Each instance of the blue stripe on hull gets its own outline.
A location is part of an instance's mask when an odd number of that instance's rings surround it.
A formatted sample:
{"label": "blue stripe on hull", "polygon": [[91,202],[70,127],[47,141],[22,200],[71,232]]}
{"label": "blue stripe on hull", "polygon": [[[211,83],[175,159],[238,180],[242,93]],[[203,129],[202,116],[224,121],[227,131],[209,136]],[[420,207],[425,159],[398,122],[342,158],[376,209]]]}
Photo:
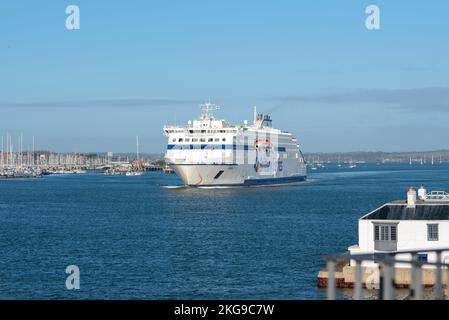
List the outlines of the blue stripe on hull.
{"label": "blue stripe on hull", "polygon": [[273,178],[252,179],[248,179],[244,181],[244,185],[264,185],[277,184],[290,183],[304,181],[306,180],[306,176],[293,176],[289,177]]}
{"label": "blue stripe on hull", "polygon": [[219,184],[197,185],[189,185],[192,187],[225,187],[230,186],[228,187],[251,186],[263,186],[276,185],[292,183],[304,181],[306,180],[306,176],[290,176],[292,177],[269,178],[254,179],[250,179],[244,180],[244,183],[232,184]]}

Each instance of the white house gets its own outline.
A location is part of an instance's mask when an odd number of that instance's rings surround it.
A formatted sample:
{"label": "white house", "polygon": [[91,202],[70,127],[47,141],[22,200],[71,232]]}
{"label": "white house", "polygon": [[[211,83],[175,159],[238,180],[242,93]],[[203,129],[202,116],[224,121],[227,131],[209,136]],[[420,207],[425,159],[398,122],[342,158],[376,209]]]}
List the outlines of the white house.
{"label": "white house", "polygon": [[[358,244],[348,248],[351,254],[373,254],[373,261],[364,261],[362,265],[367,266],[376,266],[374,255],[376,253],[423,250],[449,248],[449,194],[441,191],[427,193],[422,184],[417,194],[412,186],[407,194],[407,200],[401,200],[389,202],[360,218],[358,224]],[[419,261],[436,262],[436,254],[422,252],[418,256]],[[396,259],[411,260],[411,254],[397,254]],[[449,263],[449,252],[443,252],[442,257],[442,262]],[[354,260],[350,264],[354,266]]]}

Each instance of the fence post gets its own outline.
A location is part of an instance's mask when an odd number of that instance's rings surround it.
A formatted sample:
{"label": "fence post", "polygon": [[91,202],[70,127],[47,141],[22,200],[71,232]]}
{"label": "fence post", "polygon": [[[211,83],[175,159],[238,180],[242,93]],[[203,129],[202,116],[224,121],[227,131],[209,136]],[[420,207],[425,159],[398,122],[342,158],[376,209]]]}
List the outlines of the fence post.
{"label": "fence post", "polygon": [[335,262],[332,260],[328,260],[327,265],[328,278],[327,285],[327,299],[330,300],[335,300]]}
{"label": "fence post", "polygon": [[411,262],[412,266],[412,291],[413,299],[416,300],[422,300],[423,298],[422,278],[421,267],[417,262],[417,256],[413,253]]}
{"label": "fence post", "polygon": [[386,261],[388,262],[382,264],[383,280],[383,295],[382,299],[385,300],[391,300],[394,298],[394,294],[393,281],[394,277],[393,273],[394,271],[394,267],[390,265],[390,261]]}
{"label": "fence post", "polygon": [[449,266],[446,270],[446,300],[449,300]]}
{"label": "fence post", "polygon": [[438,265],[436,266],[435,283],[435,299],[437,300],[441,300],[442,298],[442,266],[440,265],[441,261],[441,253],[442,252],[438,251],[436,253],[436,262]]}
{"label": "fence post", "polygon": [[354,299],[357,300],[361,300],[362,298],[362,266],[361,268],[362,261],[356,260],[355,271],[355,276],[354,295]]}

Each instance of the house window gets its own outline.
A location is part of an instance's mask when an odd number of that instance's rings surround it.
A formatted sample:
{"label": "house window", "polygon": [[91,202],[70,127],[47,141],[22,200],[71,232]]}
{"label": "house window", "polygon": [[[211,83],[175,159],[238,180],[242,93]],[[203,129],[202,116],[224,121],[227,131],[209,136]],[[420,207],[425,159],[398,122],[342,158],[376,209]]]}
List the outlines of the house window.
{"label": "house window", "polygon": [[393,225],[395,226],[390,226],[390,240],[393,241],[397,241],[397,226]]}
{"label": "house window", "polygon": [[427,224],[427,233],[428,241],[438,241],[439,239],[438,224]]}
{"label": "house window", "polygon": [[389,226],[380,226],[381,232],[381,236],[380,240],[383,241],[388,241],[389,239],[389,231],[388,233]]}
{"label": "house window", "polygon": [[428,255],[426,254],[418,253],[417,256],[417,261],[421,263],[427,263],[428,261]]}
{"label": "house window", "polygon": [[374,228],[374,240],[377,241],[397,241],[397,226],[395,225],[375,225]]}
{"label": "house window", "polygon": [[183,138],[179,138],[178,141],[179,142],[183,142]]}
{"label": "house window", "polygon": [[208,142],[213,142],[213,138],[208,138]]}
{"label": "house window", "polygon": [[375,230],[374,235],[375,241],[379,241],[380,239],[380,233],[379,235],[380,230],[380,226],[376,225],[375,224],[374,229]]}
{"label": "house window", "polygon": [[222,138],[222,141],[225,142],[226,140],[226,138]]}
{"label": "house window", "polygon": [[397,246],[398,232],[397,228],[397,224],[389,223],[374,223],[374,234],[375,250],[384,251],[392,251],[396,250]]}
{"label": "house window", "polygon": [[190,138],[186,138],[185,140],[186,142],[190,142]]}
{"label": "house window", "polygon": [[198,142],[198,138],[192,138],[192,142]]}

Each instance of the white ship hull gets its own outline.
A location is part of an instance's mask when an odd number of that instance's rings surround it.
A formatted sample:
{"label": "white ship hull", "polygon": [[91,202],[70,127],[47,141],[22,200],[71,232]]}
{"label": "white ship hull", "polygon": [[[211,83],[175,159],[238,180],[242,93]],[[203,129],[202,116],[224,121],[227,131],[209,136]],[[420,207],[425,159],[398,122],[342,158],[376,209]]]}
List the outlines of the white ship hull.
{"label": "white ship hull", "polygon": [[171,164],[170,166],[186,185],[191,186],[246,186],[269,185],[274,185],[299,182],[306,180],[306,170],[305,166],[297,172],[293,172],[288,175],[284,174],[280,175],[254,175],[254,165],[209,165],[205,164],[199,165],[191,164],[187,165],[179,164]]}

